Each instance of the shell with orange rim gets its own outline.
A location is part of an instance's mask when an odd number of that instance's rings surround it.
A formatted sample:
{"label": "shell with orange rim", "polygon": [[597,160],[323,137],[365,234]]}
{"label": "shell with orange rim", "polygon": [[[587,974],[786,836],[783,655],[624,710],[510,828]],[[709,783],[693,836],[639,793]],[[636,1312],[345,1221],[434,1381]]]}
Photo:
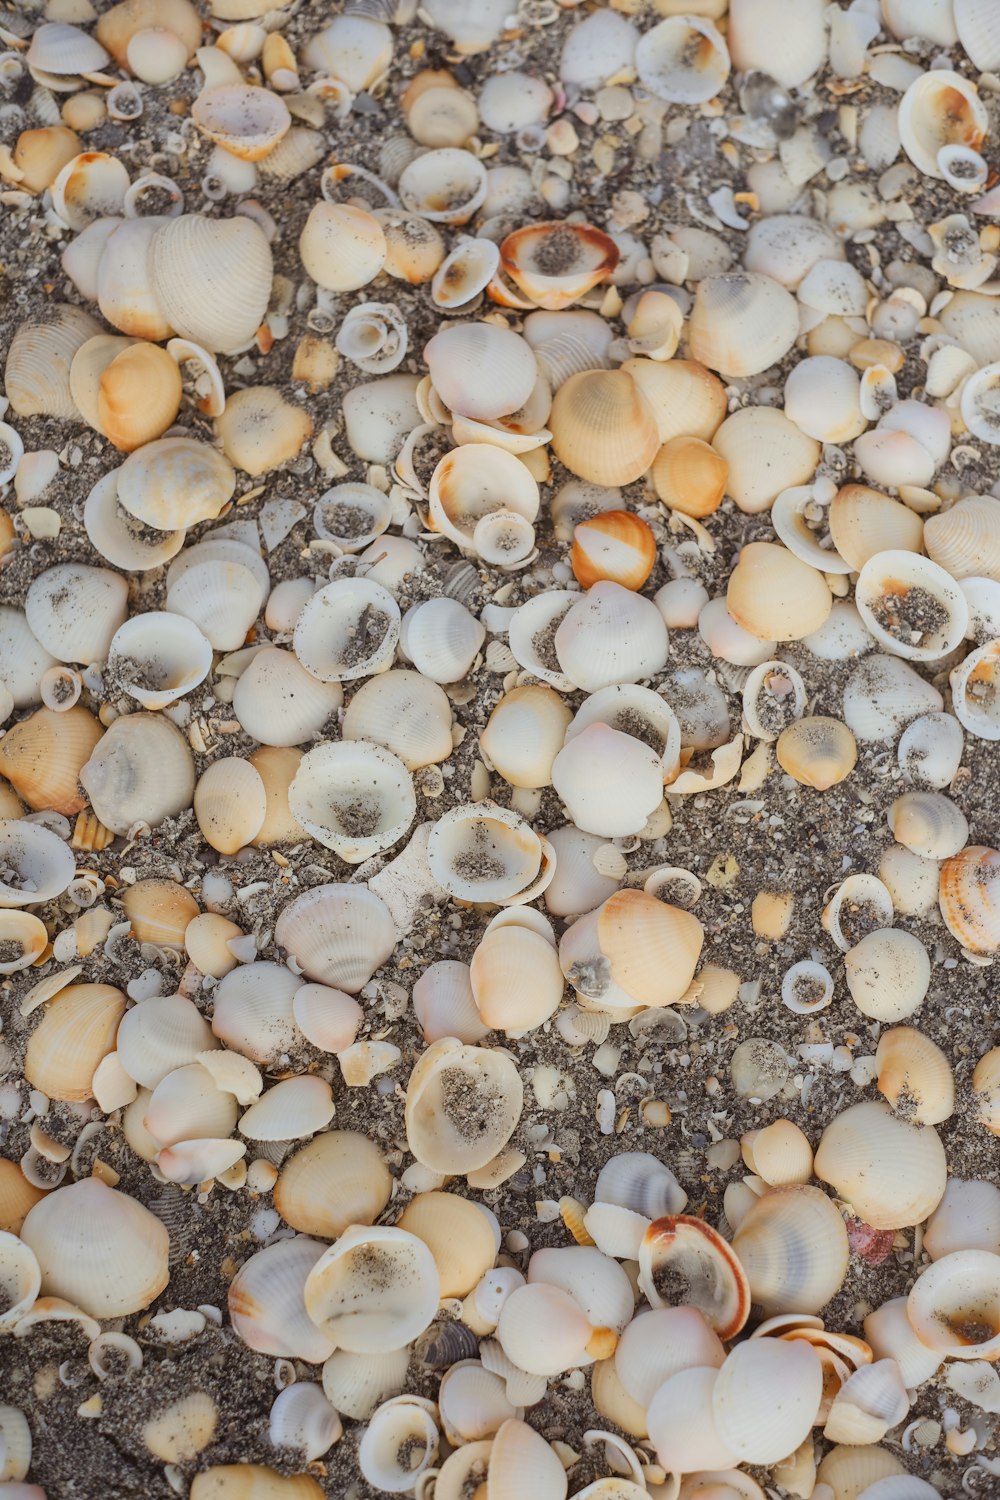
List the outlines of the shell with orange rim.
{"label": "shell with orange rim", "polygon": [[501,244],[501,268],[515,285],[538,307],[552,311],[569,307],[593,287],[607,280],[618,264],[619,249],[609,235],[591,225],[554,221],[522,227],[509,234]]}
{"label": "shell with orange rim", "polygon": [[574,529],[571,562],[574,575],[585,589],[602,580],[611,580],[628,589],[637,590],[646,582],[656,564],[657,550],[656,540],[649,525],[638,516],[628,511],[615,510],[601,513],[580,522]]}
{"label": "shell with orange rim", "polygon": [[735,1337],[747,1322],[751,1303],[750,1287],[741,1263],[727,1242],[704,1221],[690,1215],[674,1215],[654,1220],[645,1232],[639,1250],[639,1285],[652,1307],[659,1308],[676,1305],[696,1306],[721,1339],[728,1340]]}
{"label": "shell with orange rim", "polygon": [[990,955],[1000,950],[1000,851],[987,846],[972,845],[943,862],[940,873],[938,898],[941,912],[949,931],[966,950],[977,955]]}

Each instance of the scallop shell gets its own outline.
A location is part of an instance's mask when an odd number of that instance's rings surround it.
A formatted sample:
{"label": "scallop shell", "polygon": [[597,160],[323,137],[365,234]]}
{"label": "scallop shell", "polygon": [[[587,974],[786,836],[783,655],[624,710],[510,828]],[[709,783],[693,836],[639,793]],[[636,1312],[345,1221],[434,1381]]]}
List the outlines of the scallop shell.
{"label": "scallop shell", "polygon": [[302,972],[312,979],[356,994],[392,952],[397,938],[397,931],[387,907],[377,895],[363,886],[345,886],[333,884],[314,887],[294,899],[282,909],[275,927],[275,941],[291,954]]}
{"label": "scallop shell", "polygon": [[68,816],[78,813],[87,803],[79,788],[79,773],[103,735],[102,725],[86,710],[78,705],[60,713],[43,707],[10,727],[0,740],[0,772],[10,783],[24,802],[32,809],[50,809]]}
{"label": "scallop shell", "polygon": [[959,943],[971,953],[979,955],[992,954],[1000,949],[1000,852],[986,846],[972,845],[943,863],[940,874],[939,903],[946,926]]}

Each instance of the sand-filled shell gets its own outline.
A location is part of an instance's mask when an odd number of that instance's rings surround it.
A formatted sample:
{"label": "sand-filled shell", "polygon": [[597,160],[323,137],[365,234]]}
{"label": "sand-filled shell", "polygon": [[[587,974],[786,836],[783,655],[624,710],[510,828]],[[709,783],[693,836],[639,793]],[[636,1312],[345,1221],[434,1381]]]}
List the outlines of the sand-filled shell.
{"label": "sand-filled shell", "polygon": [[0,774],[8,780],[31,809],[51,809],[68,816],[74,815],[85,806],[86,800],[79,789],[79,773],[102,736],[102,725],[85,709],[77,705],[60,714],[44,707],[9,728],[0,741]]}
{"label": "sand-filled shell", "polygon": [[523,1100],[523,1085],[510,1056],[500,1051],[464,1046],[451,1037],[432,1044],[419,1058],[408,1081],[406,1104],[407,1141],[414,1156],[431,1170],[451,1173],[472,1171],[488,1163],[510,1139],[520,1116]]}
{"label": "sand-filled shell", "polygon": [[963,727],[979,738],[990,740],[1000,739],[1000,710],[996,689],[1000,674],[1000,641],[990,639],[977,649],[969,653],[950,675],[954,712]]}
{"label": "sand-filled shell", "polygon": [[428,859],[433,876],[451,895],[462,900],[498,904],[529,899],[541,871],[548,865],[550,875],[554,860],[546,858],[542,840],[515,812],[486,801],[470,806],[456,806],[437,820],[429,836]]}
{"label": "sand-filled shell", "polygon": [[337,744],[324,744],[306,753],[289,788],[289,806],[294,816],[313,838],[351,863],[358,863],[397,842],[412,824],[416,807],[412,776],[397,756],[377,745],[347,740]]}
{"label": "sand-filled shell", "polygon": [[568,307],[594,286],[608,279],[619,262],[619,249],[610,236],[588,224],[548,222],[517,229],[502,241],[500,251],[502,269],[533,304],[551,312]]}
{"label": "sand-filled shell", "polygon": [[699,283],[688,323],[688,341],[692,357],[710,369],[732,377],[744,377],[762,372],[782,358],[792,348],[799,331],[798,312],[794,297],[773,278],[757,273],[736,272],[703,278]]}
{"label": "sand-filled shell", "polygon": [[969,1249],[943,1256],[920,1274],[907,1299],[907,1317],[921,1342],[948,1357],[967,1360],[996,1360],[1000,1352],[1000,1257],[983,1250]]}
{"label": "sand-filled shell", "polygon": [[744,1216],[733,1239],[733,1248],[746,1272],[753,1301],[770,1314],[793,1311],[816,1312],[826,1305],[839,1290],[846,1275],[849,1249],[842,1218],[830,1198],[813,1186],[795,1184],[772,1189],[759,1198]]}
{"label": "sand-filled shell", "polygon": [[35,963],[39,958],[48,944],[48,934],[43,923],[35,916],[26,912],[0,908],[0,953],[4,954],[0,967],[0,973],[7,974],[14,973]]}
{"label": "sand-filled shell", "polygon": [[63,1297],[94,1317],[115,1318],[145,1308],[167,1286],[169,1239],[165,1225],[133,1198],[110,1188],[96,1178],[86,1178],[49,1194],[30,1210],[21,1229],[21,1238],[35,1252],[42,1274],[43,1295]]}
{"label": "sand-filled shell", "polygon": [[942,915],[949,930],[961,945],[973,954],[988,955],[1000,950],[1000,852],[987,846],[973,845],[951,858],[945,860],[941,867],[938,899]]}
{"label": "sand-filled shell", "polygon": [[91,491],[84,505],[83,520],[88,537],[100,555],[116,567],[128,571],[144,572],[159,567],[174,557],[183,545],[184,533],[181,529],[172,532],[156,530],[130,515],[121,505],[117,496],[118,470],[113,470],[98,481]]}
{"label": "sand-filled shell", "polygon": [[974,83],[956,72],[942,69],[923,74],[908,87],[899,105],[899,133],[904,150],[922,174],[934,178],[944,176],[937,160],[942,147],[956,144],[975,149],[982,145],[988,126],[987,114]]}
{"label": "sand-filled shell", "polygon": [[943,1195],[946,1179],[946,1165],[943,1147],[932,1125],[917,1127],[895,1117],[885,1103],[867,1102],[849,1107],[826,1128],[815,1155],[815,1176],[830,1183],[842,1198],[851,1204],[859,1217],[876,1229],[895,1229],[922,1222],[934,1210]]}
{"label": "sand-filled shell", "polygon": [[567,979],[592,1008],[661,1007],[677,1003],[693,978],[703,940],[703,926],[693,914],[667,904],[640,890],[622,890],[568,928],[559,946],[560,964]]}
{"label": "sand-filled shell", "polygon": [[164,611],[150,611],[125,621],[114,634],[108,650],[108,670],[116,674],[124,690],[145,708],[154,710],[163,708],[193,690],[207,676],[212,664],[212,648],[195,624],[179,615]]}
{"label": "sand-filled shell", "polygon": [[486,171],[481,162],[469,151],[453,147],[444,147],[419,155],[405,167],[399,178],[398,191],[404,208],[420,215],[433,223],[460,225],[468,222],[485,200],[488,185]]}
{"label": "sand-filled shell", "polygon": [[323,682],[339,682],[384,670],[391,662],[399,636],[400,611],[395,599],[384,587],[361,578],[341,578],[319,590],[302,609],[295,627],[293,642],[295,653],[304,668]]}
{"label": "sand-filled shell", "polygon": [[554,453],[572,473],[593,483],[611,486],[626,485],[639,477],[650,467],[661,444],[654,410],[632,377],[623,371],[593,370],[571,376],[556,392],[549,418]]}
{"label": "sand-filled shell", "polygon": [[270,248],[262,229],[247,216],[211,220],[195,214],[184,214],[161,225],[149,244],[149,274],[156,297],[175,332],[215,353],[234,353],[249,344],[263,319],[271,293],[272,265]]}
{"label": "sand-filled shell", "polygon": [[323,1254],[307,1275],[304,1291],[306,1311],[313,1322],[343,1348],[359,1353],[379,1353],[401,1348],[429,1326],[439,1302],[439,1276],[431,1253],[421,1240],[401,1229],[380,1227],[351,1227]]}
{"label": "sand-filled shell", "polygon": [[912,660],[932,660],[946,654],[963,640],[968,622],[968,606],[965,597],[945,569],[915,553],[893,550],[879,553],[869,559],[861,569],[856,589],[856,603],[866,625],[879,642],[893,653]]}
{"label": "sand-filled shell", "polygon": [[0,878],[0,908],[17,908],[47,901],[64,892],[74,878],[75,864],[73,853],[59,836],[39,824],[27,822],[19,818],[0,818],[0,863],[2,867]]}
{"label": "sand-filled shell", "polygon": [[725,1241],[701,1219],[680,1215],[655,1220],[643,1236],[639,1251],[639,1284],[653,1308],[680,1305],[697,1307],[720,1338],[726,1340],[735,1336],[745,1323],[750,1311],[750,1288],[741,1264]]}

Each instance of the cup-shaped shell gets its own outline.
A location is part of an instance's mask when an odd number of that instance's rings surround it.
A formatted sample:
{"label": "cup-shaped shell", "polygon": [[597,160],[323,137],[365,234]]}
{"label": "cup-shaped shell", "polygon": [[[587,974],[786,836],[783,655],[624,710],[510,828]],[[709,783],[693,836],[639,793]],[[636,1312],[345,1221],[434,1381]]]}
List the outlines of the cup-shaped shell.
{"label": "cup-shaped shell", "polygon": [[117,1318],[145,1308],[168,1285],[168,1229],[147,1209],[126,1194],[111,1189],[94,1176],[50,1192],[29,1211],[21,1230],[21,1238],[35,1253],[41,1270],[43,1295],[64,1298],[95,1318]]}
{"label": "cup-shaped shell", "polygon": [[222,84],[204,88],[194,101],[190,115],[198,129],[211,140],[233,155],[249,162],[258,161],[270,153],[290,128],[291,117],[283,98],[269,89],[241,84]]}
{"label": "cup-shaped shell", "polygon": [[458,243],[445,258],[434,273],[431,284],[431,296],[436,305],[448,310],[457,310],[484,291],[498,269],[500,262],[500,248],[490,240],[479,238],[466,238]]}
{"label": "cup-shaped shell", "polygon": [[484,1024],[489,1028],[515,1034],[538,1027],[554,1013],[562,999],[564,982],[554,947],[546,938],[525,927],[496,928],[483,936],[472,957],[470,980],[477,1009]]}
{"label": "cup-shaped shell", "polygon": [[128,457],[118,472],[117,501],[129,515],[161,531],[183,530],[201,521],[215,519],[232,495],[235,487],[235,473],[227,459],[207,444],[189,438],[167,437],[148,444]]}
{"label": "cup-shaped shell", "polygon": [[211,1028],[192,1002],[179,994],[165,997],[154,996],[129,1010],[119,1024],[116,1045],[118,1060],[127,1074],[145,1088],[154,1089],[174,1069],[190,1065],[197,1061],[199,1052],[216,1047]]}
{"label": "cup-shaped shell", "polygon": [[465,1173],[484,1166],[505,1146],[516,1127],[523,1104],[523,1085],[514,1063],[505,1052],[461,1045],[452,1037],[433,1043],[420,1057],[408,1080],[405,1117],[408,1146],[416,1159],[431,1170],[448,1174]]}
{"label": "cup-shaped shell", "polygon": [[291,1448],[308,1462],[323,1457],[342,1435],[342,1425],[338,1415],[325,1396],[320,1385],[306,1382],[298,1382],[280,1391],[272,1404],[269,1416],[268,1437],[275,1448]]}
{"label": "cup-shaped shell", "polygon": [[845,968],[848,987],[855,1004],[863,1014],[883,1022],[894,1022],[907,1018],[919,1008],[928,990],[931,972],[930,958],[924,945],[914,934],[895,928],[886,928],[869,933],[850,949],[845,956]]}
{"label": "cup-shaped shell", "polygon": [[837,1294],[846,1276],[849,1253],[847,1234],[840,1214],[830,1198],[816,1188],[802,1183],[772,1189],[757,1200],[742,1219],[733,1240],[733,1249],[745,1269],[753,1301],[770,1314],[794,1311],[817,1312]]}
{"label": "cup-shaped shell", "polygon": [[361,578],[341,578],[319,590],[302,609],[295,627],[293,643],[296,656],[306,670],[323,682],[344,681],[383,670],[391,663],[399,636],[400,610],[393,596],[382,586]]}
{"label": "cup-shaped shell", "polygon": [[953,857],[945,860],[941,868],[938,899],[942,915],[949,930],[961,945],[975,955],[989,955],[1000,949],[1000,852],[987,846],[972,845]]}
{"label": "cup-shaped shell", "polygon": [[433,1415],[421,1404],[404,1396],[391,1399],[374,1411],[360,1440],[358,1450],[358,1465],[364,1479],[378,1490],[390,1493],[412,1492],[416,1484],[437,1458],[440,1436]]}
{"label": "cup-shaped shell", "polygon": [[509,329],[483,322],[448,325],[425,345],[424,356],[435,391],[448,409],[463,416],[481,421],[496,419],[518,411],[529,399],[538,378],[538,369],[534,353],[526,340]]}
{"label": "cup-shaped shell", "polygon": [[405,167],[399,178],[398,193],[404,207],[433,223],[461,225],[468,222],[485,200],[488,183],[486,170],[476,156],[469,151],[452,146],[426,152],[417,157]]}
{"label": "cup-shaped shell", "polygon": [[112,638],[108,652],[108,671],[114,673],[123,690],[147,709],[162,709],[194,689],[207,676],[212,664],[212,647],[195,624],[180,615],[165,611],[153,611],[134,616],[119,627]]}
{"label": "cup-shaped shell", "polygon": [[338,683],[323,683],[305,670],[291,652],[278,647],[266,646],[257,653],[238,679],[233,699],[234,712],[247,733],[262,744],[279,747],[302,744],[317,734],[342,703],[343,693]]}
{"label": "cup-shaped shell", "polygon": [[565,933],[560,944],[560,964],[569,983],[596,1008],[633,1007],[663,1007],[677,1003],[693,978],[703,940],[703,928],[695,915],[669,905],[642,891],[627,889],[612,895],[595,911],[577,920]]}
{"label": "cup-shaped shell", "polygon": [[659,757],[664,779],[669,780],[677,771],[681,747],[681,725],[674,711],[662,696],[650,689],[633,684],[617,684],[600,689],[588,697],[578,710],[566,732],[567,744],[591,725],[602,725],[643,742]]}
{"label": "cup-shaped shell", "polygon": [[574,528],[571,564],[575,576],[586,590],[601,579],[613,581],[630,590],[639,590],[651,573],[657,558],[656,540],[648,524],[639,517],[628,511],[608,511],[581,522]]}
{"label": "cup-shaped shell", "polygon": [[829,615],[833,597],[821,573],[802,561],[787,549],[767,542],[755,542],[743,547],[736,567],[730,575],[726,599],[729,612],[741,627],[761,639],[776,641],[800,640],[821,627]]}
{"label": "cup-shaped shell", "polygon": [[58,660],[86,664],[105,661],[114,633],[124,621],[127,613],[127,585],[120,575],[109,570],[76,563],[65,563],[47,569],[35,577],[28,589],[25,601],[25,616],[30,629],[43,648]]}
{"label": "cup-shaped shell", "polygon": [[875,1054],[878,1065],[877,1084],[880,1092],[901,1116],[922,1124],[937,1124],[950,1117],[954,1109],[954,1081],[951,1066],[945,1053],[919,1030],[904,1026],[892,1028],[882,1034]]}
{"label": "cup-shaped shell", "polygon": [[730,272],[706,277],[699,282],[688,322],[688,342],[692,357],[703,365],[731,377],[744,377],[762,372],[782,358],[792,349],[799,332],[799,314],[794,297],[774,279],[759,273]]}
{"label": "cup-shaped shell", "polygon": [[33,1250],[15,1234],[7,1231],[0,1231],[0,1295],[3,1301],[3,1311],[0,1315],[0,1332],[10,1332],[20,1317],[27,1313],[39,1294],[41,1283],[41,1269]]}
{"label": "cup-shaped shell", "polygon": [[771,742],[802,717],[806,704],[806,689],[800,674],[792,667],[778,660],[762,662],[750,672],[743,689],[743,708],[744,720],[750,731],[756,738]]}
{"label": "cup-shaped shell", "polygon": [[513,511],[529,523],[535,520],[539,505],[538,486],[528,469],[516,456],[490,444],[472,443],[459,446],[445,455],[435,467],[429,485],[429,516],[433,527],[467,550],[476,550],[476,526],[483,518],[500,511]]}
{"label": "cup-shaped shell", "polygon": [[250,343],[263,320],[271,294],[272,266],[270,247],[262,229],[250,217],[238,215],[227,219],[209,219],[191,213],[165,221],[153,236],[149,249],[149,271],[155,296],[176,333],[214,353],[235,353]]}
{"label": "cup-shaped shell", "polygon": [[146,713],[122,716],[111,724],[80,773],[80,780],[101,823],[115,833],[124,834],[137,822],[147,822],[152,828],[191,805],[195,783],[193,758],[186,741],[173,724],[158,715]]}
{"label": "cup-shaped shell", "polygon": [[620,252],[613,239],[602,231],[587,224],[556,221],[536,224],[517,229],[506,237],[500,245],[501,264],[504,272],[534,305],[553,312],[568,307],[594,286],[607,280],[618,264]]}
{"label": "cup-shaped shell", "polygon": [[75,876],[75,861],[72,851],[59,836],[39,824],[18,819],[0,818],[0,867],[3,873],[0,883],[0,908],[24,907],[48,901],[64,892]]}
{"label": "cup-shaped shell", "polygon": [[700,16],[677,15],[670,16],[643,34],[636,49],[635,62],[641,83],[658,98],[677,104],[693,105],[707,102],[724,86],[730,70],[730,60],[724,39],[713,24]]}
{"label": "cup-shaped shell", "polygon": [[907,155],[922,174],[940,179],[943,175],[937,155],[943,147],[958,144],[975,150],[981,146],[988,128],[988,118],[974,82],[955,72],[943,69],[921,74],[906,90],[899,105],[898,122],[900,140]]}
{"label": "cup-shaped shell", "polygon": [[[615,838],[640,832],[663,797],[663,766],[657,751],[641,740],[596,721],[584,727],[566,743],[553,762],[552,774],[553,784],[572,822],[584,831]],[[612,797],[607,792],[617,776],[621,778]]]}
{"label": "cup-shaped shell", "polygon": [[588,370],[572,376],[561,385],[555,395],[549,418],[553,451],[566,468],[583,479],[603,486],[620,486],[636,480],[651,466],[661,444],[654,410],[633,378],[623,371]]}
{"label": "cup-shaped shell", "polygon": [[851,730],[839,720],[826,716],[808,716],[788,726],[778,737],[775,752],[780,766],[798,782],[823,791],[845,779],[853,769],[857,759],[857,745]]}
{"label": "cup-shaped shell", "polygon": [[777,1463],[808,1437],[822,1400],[823,1373],[821,1361],[815,1349],[807,1342],[765,1338],[747,1340],[730,1353],[715,1382],[712,1397],[712,1410],[717,1432],[740,1461],[767,1465]]}
{"label": "cup-shaped shell", "polygon": [[101,1060],[114,1049],[118,1025],[125,1011],[125,998],[119,989],[104,984],[79,984],[66,986],[45,1006],[40,1023],[29,1040],[24,1066],[25,1078],[53,1100],[80,1101],[91,1098],[93,1074]]}
{"label": "cup-shaped shell", "polygon": [[0,951],[3,955],[3,960],[0,964],[0,974],[14,973],[35,963],[40,957],[49,941],[44,924],[35,916],[26,912],[0,908]]}
{"label": "cup-shaped shell", "polygon": [[750,1287],[740,1261],[720,1235],[702,1220],[685,1214],[655,1219],[644,1235],[639,1250],[639,1285],[653,1308],[660,1308],[679,1304],[697,1307],[713,1330],[725,1341],[735,1336],[746,1322],[750,1309]]}
{"label": "cup-shaped shell", "polygon": [[669,507],[689,516],[702,518],[716,511],[725,494],[729,468],[727,461],[705,440],[697,436],[681,435],[669,439],[658,451],[652,467],[652,478],[658,496]]}
{"label": "cup-shaped shell", "polygon": [[335,486],[320,497],[313,511],[313,523],[319,536],[336,543],[345,553],[360,552],[383,533],[391,520],[392,504],[388,497],[371,485],[359,483],[347,483]]}
{"label": "cup-shaped shell", "polygon": [[78,813],[86,804],[79,787],[79,771],[89,758],[102,735],[102,726],[87,710],[77,705],[62,713],[42,708],[10,727],[0,741],[0,774],[9,781],[23,801],[32,809],[50,809],[68,816]]}
{"label": "cup-shaped shell", "polygon": [[1000,699],[996,690],[1000,682],[1000,640],[990,640],[969,653],[950,675],[954,712],[961,724],[971,733],[986,740],[1000,740]]}
{"label": "cup-shaped shell", "polygon": [[304,1289],[306,1311],[313,1322],[342,1348],[361,1353],[382,1353],[403,1347],[428,1327],[438,1308],[440,1283],[437,1268],[429,1248],[416,1236],[397,1228],[352,1226],[326,1250],[309,1272]]}
{"label": "cup-shaped shell", "polygon": [[348,1131],[332,1130],[319,1135],[289,1158],[282,1167],[274,1191],[274,1203],[282,1218],[296,1230],[328,1239],[335,1239],[351,1225],[372,1224],[389,1200],[392,1181],[381,1153],[365,1136]]}
{"label": "cup-shaped shell", "polygon": [[71,393],[69,376],[73,359],[80,347],[91,338],[102,332],[99,322],[82,308],[57,302],[49,306],[43,316],[20,324],[10,343],[5,366],[5,388],[13,411],[22,416],[47,415],[66,420],[77,420],[78,411]]}
{"label": "cup-shaped shell", "polygon": [[1000,500],[988,495],[966,497],[947,510],[928,517],[925,522],[924,539],[928,556],[957,580],[978,575],[1000,580],[1000,534],[997,529],[1000,518]]}
{"label": "cup-shaped shell", "polygon": [[554,590],[536,595],[514,610],[508,625],[508,643],[516,661],[534,676],[562,692],[572,692],[574,684],[560,667],[554,641],[556,630],[573,605],[579,602],[579,594],[566,590]]}
{"label": "cup-shaped shell", "polygon": [[950,1358],[995,1361],[1000,1355],[1000,1257],[987,1251],[970,1249],[943,1256],[919,1275],[907,1299],[907,1317],[921,1342]]}
{"label": "cup-shaped shell", "polygon": [[228,1309],[233,1328],[246,1345],[257,1352],[280,1358],[299,1359],[315,1364],[322,1363],[333,1350],[334,1340],[308,1317],[304,1301],[304,1289],[308,1275],[327,1249],[321,1242],[297,1234],[294,1238],[279,1240],[254,1254],[244,1263],[231,1283],[228,1296]]}
{"label": "cup-shaped shell", "polygon": [[821,921],[840,950],[845,953],[861,939],[875,930],[890,927],[893,916],[892,899],[887,888],[877,877],[867,874],[848,876],[838,887],[822,912]]}
{"label": "cup-shaped shell", "polygon": [[815,1175],[835,1188],[839,1196],[851,1204],[859,1217],[876,1229],[896,1229],[923,1222],[940,1202],[946,1182],[945,1152],[933,1126],[916,1127],[895,1117],[886,1103],[866,1102],[852,1106],[837,1116],[824,1132],[815,1156]]}
{"label": "cup-shaped shell", "polygon": [[283,908],[275,927],[275,941],[290,953],[301,970],[311,979],[356,994],[392,952],[397,938],[396,927],[384,902],[365,886],[344,886],[333,884],[317,886],[303,893]]}
{"label": "cup-shaped shell", "polygon": [[273,1065],[294,1048],[298,1040],[292,1007],[293,997],[302,984],[302,978],[283,965],[267,961],[256,961],[233,970],[223,978],[214,991],[214,1011],[211,1031],[220,1041],[256,1063]]}
{"label": "cup-shaped shell", "polygon": [[592,693],[615,684],[635,683],[660,671],[667,662],[668,636],[661,614],[651,601],[610,580],[601,580],[573,603],[554,631],[554,645],[559,665],[573,687]]}
{"label": "cup-shaped shell", "polygon": [[289,806],[294,816],[312,837],[350,863],[358,863],[397,842],[411,825],[416,808],[412,776],[394,753],[364,741],[345,740],[337,744],[323,744],[305,755],[289,788]]}
{"label": "cup-shaped shell", "polygon": [[968,605],[964,595],[947,572],[937,564],[914,553],[895,550],[875,554],[861,569],[855,595],[857,606],[867,627],[880,643],[893,653],[912,660],[934,660],[952,650],[963,640],[968,622]]}
{"label": "cup-shaped shell", "polygon": [[542,865],[543,847],[538,835],[515,813],[488,801],[451,809],[435,822],[428,842],[428,859],[433,876],[450,894],[460,900],[499,904],[514,900],[534,882]]}

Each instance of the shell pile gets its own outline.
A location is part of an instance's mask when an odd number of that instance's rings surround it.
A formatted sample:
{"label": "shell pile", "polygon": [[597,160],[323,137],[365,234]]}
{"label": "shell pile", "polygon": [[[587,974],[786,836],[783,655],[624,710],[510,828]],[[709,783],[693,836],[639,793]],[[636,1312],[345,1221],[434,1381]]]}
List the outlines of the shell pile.
{"label": "shell pile", "polygon": [[1000,1079],[995,964],[1000,948],[1000,8],[990,0],[348,0],[345,5],[255,0],[21,0],[0,10],[0,190],[5,329],[0,474],[0,1489],[3,1500],[190,1496],[190,1500],[567,1500],[899,1500],[1000,1494]]}

